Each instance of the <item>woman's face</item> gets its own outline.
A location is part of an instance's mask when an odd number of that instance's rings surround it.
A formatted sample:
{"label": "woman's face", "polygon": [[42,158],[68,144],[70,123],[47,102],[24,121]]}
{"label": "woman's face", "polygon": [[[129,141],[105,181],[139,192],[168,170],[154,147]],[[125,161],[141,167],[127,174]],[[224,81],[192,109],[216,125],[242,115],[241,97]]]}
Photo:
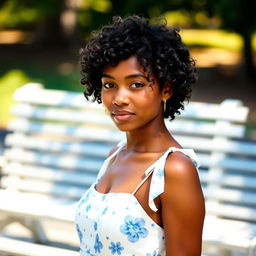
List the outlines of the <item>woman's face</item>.
{"label": "woman's face", "polygon": [[102,88],[101,95],[103,103],[117,127],[123,131],[130,131],[139,129],[145,127],[156,120],[162,119],[162,104],[161,104],[163,97],[158,84],[154,76],[150,79],[154,81],[150,83],[147,79],[147,74],[144,72],[142,67],[135,56],[130,56],[128,59],[120,61],[117,66],[107,66],[103,69],[102,80]]}

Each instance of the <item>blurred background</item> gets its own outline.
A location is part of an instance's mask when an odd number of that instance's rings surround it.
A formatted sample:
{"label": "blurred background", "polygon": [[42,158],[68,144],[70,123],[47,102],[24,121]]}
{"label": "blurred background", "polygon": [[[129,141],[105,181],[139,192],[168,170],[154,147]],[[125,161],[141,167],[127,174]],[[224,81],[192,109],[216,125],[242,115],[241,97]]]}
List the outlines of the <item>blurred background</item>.
{"label": "blurred background", "polygon": [[132,0],[128,1],[110,0],[46,0],[42,1],[28,0],[0,0],[0,128],[5,129],[7,123],[10,118],[9,109],[12,102],[12,95],[14,90],[29,81],[40,82],[47,88],[81,91],[83,90],[79,83],[79,49],[87,42],[91,32],[110,22],[112,16],[117,15],[125,16],[131,14],[137,14],[152,18],[164,15],[170,25],[180,27],[183,40],[188,44],[199,69],[199,80],[194,89],[192,100],[218,103],[227,98],[241,99],[245,105],[250,107],[249,122],[256,123],[256,108],[255,104],[256,92],[256,66],[255,62],[256,48],[256,17],[253,13],[256,9],[256,2],[252,0],[151,0]]}
{"label": "blurred background", "polygon": [[[110,23],[113,15],[120,15],[124,17],[131,14],[137,14],[153,19],[157,17],[165,17],[169,25],[181,28],[181,35],[184,41],[190,48],[192,56],[196,61],[200,78],[194,88],[191,100],[212,103],[220,103],[226,99],[240,99],[244,105],[249,107],[250,111],[246,126],[255,130],[256,122],[256,0],[250,0],[131,0],[127,1],[113,0],[0,0],[0,156],[3,150],[3,139],[7,131],[8,121],[12,118],[9,111],[11,106],[14,102],[12,96],[15,90],[28,82],[38,82],[43,84],[45,88],[63,90],[78,91],[82,92],[84,88],[80,85],[79,62],[79,49],[85,45],[91,33],[106,24]],[[56,226],[54,235],[59,238],[62,234],[63,226]],[[63,241],[70,239],[68,231]],[[256,140],[256,134],[252,134],[251,139]]]}

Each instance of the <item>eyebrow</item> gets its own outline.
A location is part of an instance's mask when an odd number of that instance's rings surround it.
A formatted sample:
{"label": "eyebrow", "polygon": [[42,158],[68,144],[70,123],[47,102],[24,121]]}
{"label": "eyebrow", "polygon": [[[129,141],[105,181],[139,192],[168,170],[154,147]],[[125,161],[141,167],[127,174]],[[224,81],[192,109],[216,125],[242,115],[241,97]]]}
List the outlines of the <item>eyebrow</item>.
{"label": "eyebrow", "polygon": [[[146,79],[148,78],[144,75],[139,73],[135,73],[137,74],[132,74],[125,77],[125,79],[135,78],[138,77],[142,77]],[[104,74],[103,73],[102,78],[106,78],[115,79],[114,77],[108,74]]]}

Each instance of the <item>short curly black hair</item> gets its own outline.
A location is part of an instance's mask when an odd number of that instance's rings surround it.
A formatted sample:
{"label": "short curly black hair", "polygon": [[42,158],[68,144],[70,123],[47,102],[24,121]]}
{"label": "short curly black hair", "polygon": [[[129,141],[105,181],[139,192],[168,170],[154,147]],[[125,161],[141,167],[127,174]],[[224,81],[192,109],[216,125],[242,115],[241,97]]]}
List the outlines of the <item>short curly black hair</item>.
{"label": "short curly black hair", "polygon": [[164,113],[164,117],[173,120],[176,114],[180,114],[180,109],[184,109],[184,101],[189,100],[191,93],[191,85],[196,82],[197,74],[195,66],[195,62],[190,56],[188,48],[181,40],[179,33],[179,29],[168,27],[166,21],[155,24],[144,18],[134,15],[123,19],[118,16],[113,18],[113,23],[102,27],[100,31],[96,32],[86,46],[80,51],[81,79],[81,84],[85,86],[85,90],[84,94],[87,99],[92,95],[94,100],[101,104],[101,89],[102,85],[101,81],[103,68],[107,65],[117,65],[120,61],[128,58],[134,54],[150,78],[151,71],[157,79],[161,90],[165,84],[171,84],[173,95],[166,101],[166,109]]}

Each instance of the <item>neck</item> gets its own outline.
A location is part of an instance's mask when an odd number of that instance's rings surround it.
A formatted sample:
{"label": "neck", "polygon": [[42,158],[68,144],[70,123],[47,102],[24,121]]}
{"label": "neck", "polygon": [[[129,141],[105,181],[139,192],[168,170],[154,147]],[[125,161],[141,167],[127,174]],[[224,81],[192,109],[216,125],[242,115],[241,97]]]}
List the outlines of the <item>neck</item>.
{"label": "neck", "polygon": [[155,120],[152,122],[139,129],[131,131],[126,132],[127,143],[126,148],[127,152],[132,152],[130,151],[143,153],[148,152],[160,152],[164,151],[175,141],[165,126],[164,119],[162,118],[158,120]]}

